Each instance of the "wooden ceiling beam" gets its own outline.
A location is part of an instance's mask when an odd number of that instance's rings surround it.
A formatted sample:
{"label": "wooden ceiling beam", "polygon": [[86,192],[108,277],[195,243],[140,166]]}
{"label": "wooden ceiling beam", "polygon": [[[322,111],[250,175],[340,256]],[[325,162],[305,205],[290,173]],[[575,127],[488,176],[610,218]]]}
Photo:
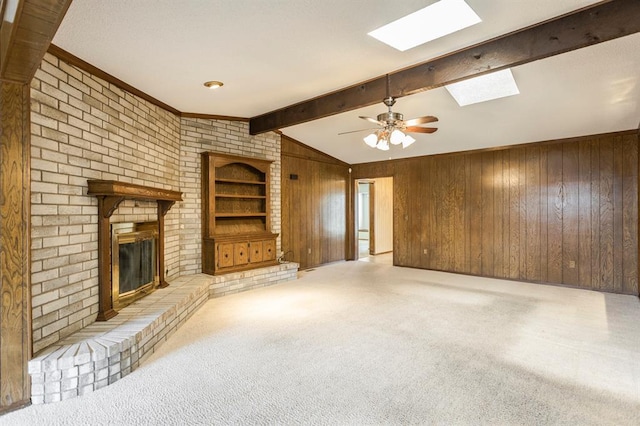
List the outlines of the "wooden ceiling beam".
{"label": "wooden ceiling beam", "polygon": [[0,25],[0,80],[26,84],[30,82],[39,66],[72,0],[18,0],[16,15],[12,22],[6,21],[0,17],[2,21]]}
{"label": "wooden ceiling beam", "polygon": [[[640,31],[640,0],[610,0],[495,38],[402,70],[390,73],[391,96],[401,97],[436,88],[498,70],[513,67],[603,42],[636,33]],[[275,130],[379,103],[386,95],[386,76],[380,77],[251,118],[249,122],[251,135]]]}

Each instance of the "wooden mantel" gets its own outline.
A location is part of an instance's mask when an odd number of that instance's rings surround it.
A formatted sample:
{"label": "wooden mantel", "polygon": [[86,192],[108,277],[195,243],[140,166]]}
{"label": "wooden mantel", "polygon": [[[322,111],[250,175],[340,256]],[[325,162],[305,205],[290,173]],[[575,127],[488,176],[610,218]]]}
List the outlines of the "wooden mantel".
{"label": "wooden mantel", "polygon": [[111,241],[110,218],[121,202],[128,199],[157,201],[158,233],[158,265],[159,287],[162,288],[168,286],[164,274],[164,218],[166,214],[176,201],[183,201],[181,192],[121,182],[106,180],[88,180],[88,194],[98,197],[98,257],[99,279],[99,308],[97,321],[105,321],[115,316],[117,312],[113,309],[112,296],[111,257]]}

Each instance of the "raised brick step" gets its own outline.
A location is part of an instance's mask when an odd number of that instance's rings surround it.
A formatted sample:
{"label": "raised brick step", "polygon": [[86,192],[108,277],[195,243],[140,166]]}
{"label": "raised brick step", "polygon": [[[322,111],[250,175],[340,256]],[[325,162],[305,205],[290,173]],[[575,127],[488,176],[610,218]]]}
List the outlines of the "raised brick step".
{"label": "raised brick step", "polygon": [[106,322],[96,322],[75,333],[54,345],[45,349],[29,362],[28,367],[32,383],[32,404],[55,402],[91,392],[113,383],[136,369],[163,342],[172,334],[199,308],[209,299],[295,279],[299,265],[295,263],[286,263],[280,265],[218,276],[200,274],[181,277],[170,282],[170,286],[153,293],[119,311],[119,315]]}

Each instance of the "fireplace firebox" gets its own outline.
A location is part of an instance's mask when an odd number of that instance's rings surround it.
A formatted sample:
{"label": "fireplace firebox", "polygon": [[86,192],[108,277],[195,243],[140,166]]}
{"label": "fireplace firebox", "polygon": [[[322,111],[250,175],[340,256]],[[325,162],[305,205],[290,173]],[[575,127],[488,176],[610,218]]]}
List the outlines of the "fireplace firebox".
{"label": "fireplace firebox", "polygon": [[158,274],[157,242],[158,236],[158,222],[127,223],[115,223],[111,224],[112,236],[112,297],[113,307],[117,310],[152,292],[157,288],[159,283]]}

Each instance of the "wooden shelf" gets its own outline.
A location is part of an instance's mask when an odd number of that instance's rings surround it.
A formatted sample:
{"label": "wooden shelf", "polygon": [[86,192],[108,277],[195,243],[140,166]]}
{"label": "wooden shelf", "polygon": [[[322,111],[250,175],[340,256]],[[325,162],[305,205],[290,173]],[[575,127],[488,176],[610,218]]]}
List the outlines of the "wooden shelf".
{"label": "wooden shelf", "polygon": [[202,257],[203,273],[216,275],[277,264],[277,234],[270,232],[270,168],[272,161],[261,159],[206,152],[202,156],[202,202],[203,232]]}
{"label": "wooden shelf", "polygon": [[225,198],[246,199],[265,199],[268,197],[264,196],[249,195],[237,194],[216,194],[215,197],[218,198]]}
{"label": "wooden shelf", "polygon": [[265,213],[216,213],[215,216],[217,218],[223,218],[227,217],[231,218],[246,217],[265,217],[268,215]]}
{"label": "wooden shelf", "polygon": [[118,197],[141,200],[166,201],[182,201],[181,192],[128,183],[109,180],[88,180],[88,195]]}
{"label": "wooden shelf", "polygon": [[230,183],[245,184],[266,185],[266,182],[262,181],[243,180],[237,179],[226,179],[219,178],[215,179],[216,184],[217,182],[223,183]]}

